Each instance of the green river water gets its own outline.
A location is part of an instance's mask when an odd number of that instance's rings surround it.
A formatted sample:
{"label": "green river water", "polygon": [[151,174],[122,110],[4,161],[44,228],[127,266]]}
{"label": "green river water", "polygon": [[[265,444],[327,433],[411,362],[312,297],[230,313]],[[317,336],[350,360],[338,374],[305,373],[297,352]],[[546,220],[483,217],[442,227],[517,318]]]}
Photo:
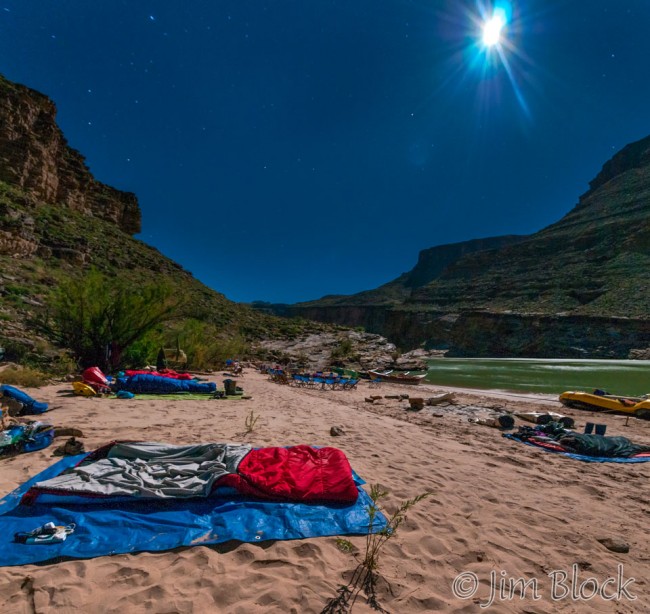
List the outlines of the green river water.
{"label": "green river water", "polygon": [[650,393],[650,361],[611,360],[547,359],[491,359],[443,358],[429,361],[426,381],[433,384],[462,387],[519,391],[556,394],[570,390],[582,390],[590,392],[597,387],[614,394],[637,396]]}

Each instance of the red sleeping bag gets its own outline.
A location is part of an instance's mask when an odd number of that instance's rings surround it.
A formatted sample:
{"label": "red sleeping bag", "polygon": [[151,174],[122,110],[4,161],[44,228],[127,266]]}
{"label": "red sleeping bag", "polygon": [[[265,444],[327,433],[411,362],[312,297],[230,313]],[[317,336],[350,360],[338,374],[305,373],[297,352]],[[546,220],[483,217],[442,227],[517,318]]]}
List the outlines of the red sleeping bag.
{"label": "red sleeping bag", "polygon": [[187,373],[177,373],[171,370],[152,371],[144,370],[125,370],[124,372],[127,377],[143,374],[150,375],[172,379],[183,380],[190,380],[194,379],[193,376]]}
{"label": "red sleeping bag", "polygon": [[240,463],[236,474],[230,474],[219,479],[218,486],[234,486],[240,493],[264,498],[303,502],[320,502],[325,501],[351,503],[357,501],[358,493],[349,463],[343,451],[331,447],[313,448],[304,444],[288,448],[274,447],[251,450]]}

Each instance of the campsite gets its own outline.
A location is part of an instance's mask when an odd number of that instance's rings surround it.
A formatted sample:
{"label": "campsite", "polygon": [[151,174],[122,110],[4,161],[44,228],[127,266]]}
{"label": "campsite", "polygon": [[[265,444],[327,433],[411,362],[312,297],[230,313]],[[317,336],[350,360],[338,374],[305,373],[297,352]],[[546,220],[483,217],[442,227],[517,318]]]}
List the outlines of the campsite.
{"label": "campsite", "polygon": [[650,269],[649,0],[276,1],[118,2],[3,0],[0,20],[0,614],[396,614],[493,612],[497,614],[650,613]]}
{"label": "campsite", "polygon": [[[390,514],[404,501],[426,492],[433,493],[412,508],[394,538],[388,541],[379,561],[378,604],[392,612],[474,612],[489,596],[490,571],[500,569],[511,577],[538,578],[540,598],[534,611],[583,612],[575,599],[551,600],[549,572],[578,566],[582,575],[606,580],[623,564],[627,575],[638,579],[630,588],[638,601],[620,600],[616,611],[636,613],[648,594],[643,580],[650,571],[648,533],[637,528],[647,515],[647,464],[585,463],[503,438],[501,431],[469,422],[510,411],[567,413],[566,408],[548,396],[482,394],[478,391],[454,390],[453,403],[436,404],[414,412],[399,397],[412,391],[412,387],[385,383],[373,389],[368,381],[351,390],[331,390],[278,384],[256,369],[247,369],[238,381],[248,399],[157,399],[154,395],[129,399],[69,395],[70,384],[58,384],[28,391],[50,405],[48,420],[83,430],[85,450],[91,451],[115,440],[157,441],[168,444],[239,443],[256,447],[310,445],[341,449],[362,480],[388,491],[384,506]],[[321,612],[354,571],[366,539],[363,535],[346,535],[354,550],[343,551],[335,535],[298,539],[253,539],[248,543],[234,540],[208,545],[196,544],[127,554],[130,534],[106,528],[116,553],[92,558],[65,557],[42,564],[0,568],[0,610],[27,608],[31,602],[37,612],[74,611],[130,612],[203,611],[256,612],[278,611]],[[50,448],[1,459],[0,491],[3,496],[57,461]],[[607,424],[608,434],[622,434],[639,443],[650,444],[649,422],[617,415],[568,410],[580,431],[587,421]],[[473,572],[482,582],[473,599],[458,599],[453,590],[455,577],[464,572]],[[599,541],[609,539],[627,541],[629,552],[611,552]],[[499,612],[521,612],[519,600],[499,602]],[[441,390],[421,383],[417,394],[435,396]],[[83,522],[65,543],[82,538]],[[251,412],[259,418],[247,433],[246,421]],[[352,611],[372,611],[362,598]],[[221,387],[224,377],[221,373],[207,379]],[[610,611],[605,600],[592,611]],[[331,436],[331,427],[340,427],[342,435]],[[380,398],[369,404],[365,399],[369,394]],[[263,537],[265,526],[255,526]]]}

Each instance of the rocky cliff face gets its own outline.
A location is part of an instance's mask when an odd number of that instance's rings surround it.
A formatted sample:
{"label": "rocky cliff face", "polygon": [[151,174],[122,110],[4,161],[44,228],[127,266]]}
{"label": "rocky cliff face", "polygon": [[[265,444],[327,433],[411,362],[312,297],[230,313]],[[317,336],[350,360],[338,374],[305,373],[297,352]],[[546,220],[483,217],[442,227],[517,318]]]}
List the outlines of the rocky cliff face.
{"label": "rocky cliff face", "polygon": [[87,167],[81,154],[70,147],[56,123],[56,106],[49,98],[24,86],[12,83],[0,76],[0,180],[19,188],[39,201],[55,204],[114,223],[128,235],[140,232],[141,214],[135,195],[114,189],[95,180]]}
{"label": "rocky cliff face", "polygon": [[650,136],[626,147],[605,164],[575,208],[558,222],[528,237],[506,237],[489,241],[501,241],[500,245],[472,242],[423,250],[416,268],[385,286],[349,297],[333,297],[292,306],[290,313],[325,321],[366,327],[370,331],[384,335],[404,349],[421,346],[446,348],[460,355],[561,356],[626,357],[632,349],[650,347],[648,320],[650,310],[650,140]]}
{"label": "rocky cliff face", "polygon": [[247,339],[285,337],[327,328],[315,323],[299,323],[262,314],[228,300],[221,294],[203,285],[180,265],[130,235],[140,231],[140,212],[135,195],[116,190],[97,181],[93,178],[79,153],[69,148],[55,121],[55,106],[46,96],[0,77],[0,344],[9,360],[18,360],[28,354],[35,359],[54,356],[58,353],[38,331],[38,324],[44,321],[51,292],[62,281],[79,276],[92,266],[104,273],[107,279],[118,276],[131,282],[135,286],[151,283],[170,285],[176,294],[187,297],[188,309],[183,317],[212,325],[222,330],[225,339],[238,336]]}

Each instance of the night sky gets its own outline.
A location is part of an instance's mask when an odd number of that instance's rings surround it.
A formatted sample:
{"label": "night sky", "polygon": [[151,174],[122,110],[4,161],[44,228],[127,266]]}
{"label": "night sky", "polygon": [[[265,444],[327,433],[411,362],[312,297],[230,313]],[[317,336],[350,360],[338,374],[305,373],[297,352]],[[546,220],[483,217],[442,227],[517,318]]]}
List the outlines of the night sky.
{"label": "night sky", "polygon": [[533,233],[568,213],[607,159],[623,146],[650,134],[650,0],[523,0],[507,3],[501,41],[495,48],[483,45],[480,21],[493,15],[495,5],[457,0],[0,0],[0,73],[49,95],[58,106],[58,121],[71,146],[80,151],[98,180],[137,194],[144,217],[141,238],[184,266],[203,282],[236,301],[292,302],[373,288],[414,267],[420,249],[479,237]]}

